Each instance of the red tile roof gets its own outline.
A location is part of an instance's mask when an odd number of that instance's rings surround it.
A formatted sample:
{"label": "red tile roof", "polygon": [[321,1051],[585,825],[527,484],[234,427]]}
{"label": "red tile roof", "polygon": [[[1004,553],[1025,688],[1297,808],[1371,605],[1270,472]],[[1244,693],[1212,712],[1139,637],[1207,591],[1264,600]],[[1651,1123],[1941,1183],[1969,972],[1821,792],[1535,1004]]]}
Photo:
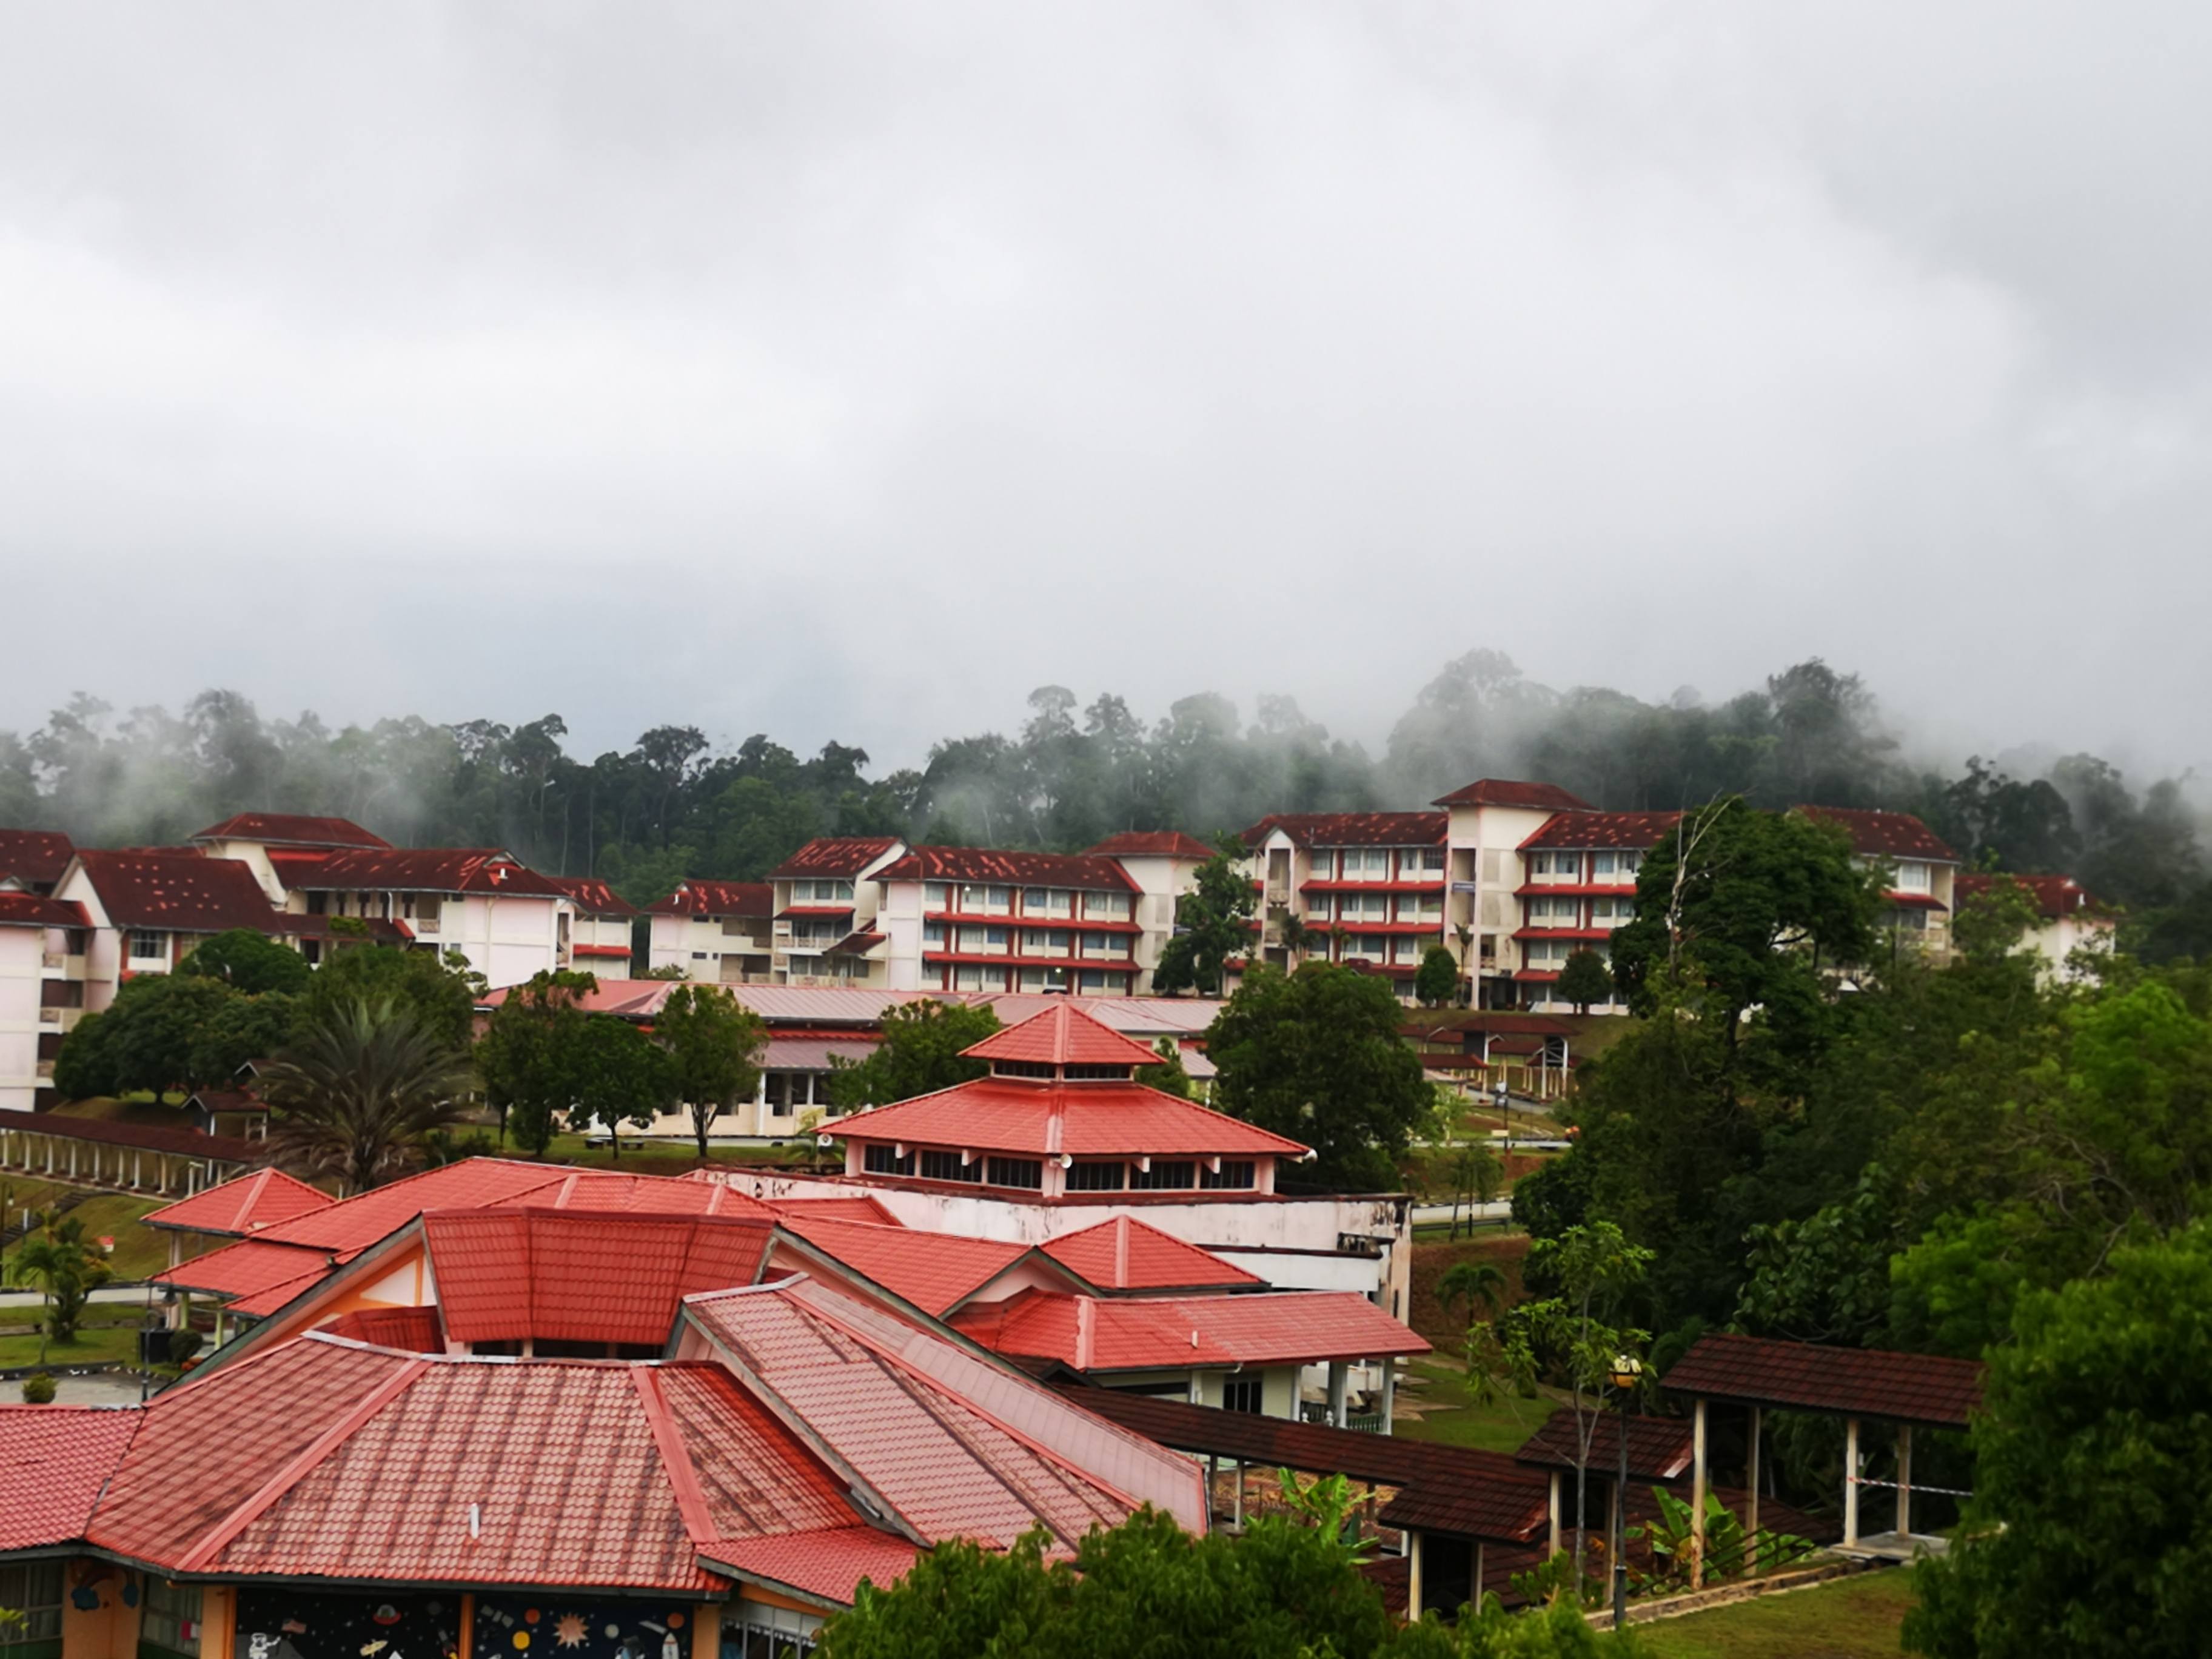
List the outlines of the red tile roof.
{"label": "red tile roof", "polygon": [[1576,811],[1559,813],[1521,843],[1522,849],[1545,848],[1610,850],[1614,849],[1647,850],[1657,846],[1672,832],[1683,816],[1679,811],[1621,812]]}
{"label": "red tile roof", "polygon": [[1431,805],[1441,807],[1497,805],[1502,807],[1556,811],[1589,810],[1589,804],[1557,785],[1534,781],[1484,779],[1474,781],[1436,799]]}
{"label": "red tile roof", "polygon": [[1203,1249],[1133,1218],[1122,1216],[1054,1238],[1041,1247],[1045,1254],[1074,1272],[1091,1285],[1103,1290],[1157,1291],[1250,1286],[1264,1283],[1258,1277]]}
{"label": "red tile roof", "polygon": [[62,901],[23,891],[8,890],[0,891],[0,927],[81,929],[89,927],[89,920],[81,904],[71,901]]}
{"label": "red tile roof", "polygon": [[[1627,1444],[1631,1477],[1665,1481],[1675,1479],[1691,1466],[1692,1453],[1692,1425],[1685,1419],[1639,1415],[1628,1419]],[[1573,1411],[1558,1410],[1513,1454],[1516,1462],[1539,1468],[1573,1469],[1578,1465],[1579,1435]],[[1620,1455],[1620,1416],[1613,1413],[1601,1413],[1593,1425],[1587,1457],[1579,1460],[1592,1470],[1618,1471]]]}
{"label": "red tile roof", "polygon": [[952,1316],[954,1327],[1001,1353],[1057,1359],[1083,1372],[1291,1364],[1331,1359],[1374,1358],[1430,1352],[1429,1343],[1357,1292],[1301,1291],[1183,1297],[1107,1299],[1028,1289],[1003,1302],[970,1305]]}
{"label": "red tile roof", "polygon": [[599,878],[546,876],[544,880],[574,901],[580,914],[599,916],[632,916],[638,914],[636,908],[620,896],[607,881]]}
{"label": "red tile roof", "polygon": [[776,1214],[775,1208],[733,1188],[720,1188],[681,1176],[625,1174],[599,1169],[559,1169],[548,1171],[550,1182],[513,1195],[493,1198],[484,1206],[469,1200],[434,1207],[523,1207],[597,1212],[628,1212],[665,1215],[702,1215],[770,1221]]}
{"label": "red tile roof", "polygon": [[332,1205],[337,1200],[282,1170],[268,1169],[228,1181],[179,1201],[156,1209],[142,1218],[143,1225],[245,1237],[275,1224]]}
{"label": "red tile roof", "polygon": [[817,1204],[787,1206],[781,1224],[804,1242],[933,1316],[942,1316],[1032,1253],[1032,1247],[948,1234],[916,1232],[902,1227],[816,1215]]}
{"label": "red tile roof", "polygon": [[1085,850],[1088,856],[1111,858],[1159,857],[1203,861],[1214,856],[1214,849],[1203,842],[1183,832],[1173,830],[1152,831],[1131,830],[1115,833]]}
{"label": "red tile roof", "polygon": [[251,811],[236,814],[189,837],[193,842],[227,840],[256,842],[295,848],[388,849],[392,844],[346,818]]}
{"label": "red tile roof", "polygon": [[1064,1542],[1073,1543],[1095,1524],[1115,1525],[1149,1501],[1195,1530],[1205,1527],[1202,1478],[1188,1461],[1082,1412],[1013,1368],[870,1306],[817,1279],[791,1279],[780,1285],[692,1298],[686,1316],[746,1381],[805,1420],[834,1459],[895,1515],[924,1538],[965,1537],[1004,1547],[1041,1520]]}
{"label": "red tile roof", "polygon": [[769,872],[771,879],[803,877],[857,877],[870,864],[901,844],[894,837],[826,837],[811,840]]}
{"label": "red tile roof", "polygon": [[1256,847],[1273,830],[1280,830],[1298,847],[1390,846],[1430,846],[1443,844],[1448,836],[1448,816],[1441,811],[1310,813],[1270,814],[1242,833],[1246,847]]}
{"label": "red tile roof", "polygon": [[436,1306],[407,1307],[365,1306],[352,1310],[319,1328],[329,1334],[383,1347],[427,1354],[443,1354],[446,1349],[444,1331]]}
{"label": "red tile roof", "polygon": [[534,1340],[658,1346],[666,1340],[685,1295],[754,1283],[767,1253],[770,1228],[766,1220],[522,1208],[428,1211],[421,1218],[444,1328],[452,1341],[471,1343]]}
{"label": "red tile roof", "polygon": [[1129,1157],[1169,1154],[1299,1157],[1308,1150],[1301,1145],[1195,1103],[1132,1083],[1050,1083],[988,1077],[824,1124],[823,1133],[862,1139],[1025,1153],[1032,1156]]}
{"label": "red tile roof", "polygon": [[643,908],[646,914],[691,916],[721,916],[769,919],[774,908],[773,885],[767,882],[749,883],[689,879],[680,884],[672,893]]}
{"label": "red tile roof", "polygon": [[499,848],[418,848],[340,852],[278,867],[281,880],[292,890],[390,890],[518,896],[565,897],[559,887]]}
{"label": "red tile roof", "polygon": [[1768,1406],[1951,1427],[1964,1427],[1980,1401],[1984,1365],[1977,1361],[1879,1350],[1834,1347],[1715,1333],[1700,1338],[1661,1379],[1670,1392]]}
{"label": "red tile roof", "polygon": [[210,933],[242,927],[268,933],[278,932],[283,920],[245,862],[208,857],[192,851],[118,852],[82,849],[76,855],[111,925],[124,927]]}
{"label": "red tile roof", "polygon": [[879,1589],[890,1589],[911,1567],[919,1552],[910,1540],[870,1527],[857,1526],[837,1530],[805,1532],[719,1543],[702,1552],[702,1559],[734,1577],[793,1592],[801,1596],[847,1607],[854,1602],[859,1584],[866,1579]]}
{"label": "red tile roof", "polygon": [[916,846],[875,874],[877,881],[908,880],[959,881],[1134,893],[1142,890],[1127,872],[1110,859],[1088,855],[1002,850],[964,847]]}
{"label": "red tile roof", "polygon": [[[810,1197],[797,1194],[775,1200],[773,1206],[781,1216],[873,1223],[890,1226],[902,1225],[896,1217],[873,1195],[861,1194],[854,1196]],[[711,1180],[711,1172],[705,1172]]]}
{"label": "red tile roof", "polygon": [[343,1258],[364,1249],[410,1223],[427,1209],[482,1206],[559,1185],[580,1172],[513,1160],[478,1158],[432,1168],[264,1230],[258,1238],[326,1249]]}
{"label": "red tile roof", "polygon": [[70,837],[63,832],[0,829],[0,878],[11,876],[31,886],[50,886],[59,880],[75,849]]}
{"label": "red tile roof", "polygon": [[1854,852],[1863,856],[1957,862],[1958,854],[1932,833],[1918,817],[1905,813],[1801,805],[1793,810],[1809,819],[1841,827],[1848,835]]}
{"label": "red tile roof", "polygon": [[[230,1300],[253,1299],[257,1305],[280,1306],[326,1276],[331,1265],[328,1252],[310,1248],[270,1243],[258,1238],[240,1241],[197,1256],[154,1275],[153,1282],[225,1297]],[[272,1304],[265,1300],[274,1291],[287,1291]]]}
{"label": "red tile roof", "polygon": [[2000,884],[2009,880],[2021,885],[2039,916],[2047,920],[2059,920],[2085,913],[2100,912],[2106,908],[2069,875],[1961,874],[1955,878],[1955,896],[1960,901],[1990,893]]}
{"label": "red tile roof", "polygon": [[141,1411],[132,1408],[0,1403],[0,1552],[46,1547],[81,1538],[103,1486],[141,1423]]}
{"label": "red tile roof", "polygon": [[1146,1045],[1135,1042],[1063,1001],[992,1036],[963,1051],[968,1057],[1058,1066],[1085,1065],[1133,1066],[1158,1063],[1158,1055]]}

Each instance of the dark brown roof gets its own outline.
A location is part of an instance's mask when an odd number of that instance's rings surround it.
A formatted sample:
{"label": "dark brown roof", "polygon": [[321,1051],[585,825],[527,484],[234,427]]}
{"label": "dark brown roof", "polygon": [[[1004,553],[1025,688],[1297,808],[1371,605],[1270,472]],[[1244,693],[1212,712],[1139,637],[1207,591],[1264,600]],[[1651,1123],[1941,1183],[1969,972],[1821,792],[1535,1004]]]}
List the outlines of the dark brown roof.
{"label": "dark brown roof", "polygon": [[248,811],[236,814],[189,837],[192,841],[240,840],[301,848],[389,849],[392,843],[343,817]]}
{"label": "dark brown roof", "polygon": [[1432,805],[1442,807],[1494,805],[1538,810],[1563,811],[1588,810],[1589,804],[1559,786],[1547,783],[1510,780],[1485,779],[1477,781],[1435,800]]}
{"label": "dark brown roof", "polygon": [[620,896],[605,879],[588,877],[546,877],[543,878],[575,902],[579,911],[586,915],[623,916],[636,915],[636,908]]}
{"label": "dark brown roof", "polygon": [[1879,1350],[1835,1347],[1728,1334],[1704,1335],[1662,1379],[1669,1392],[1759,1405],[1948,1427],[1964,1427],[1980,1401],[1984,1365],[1977,1361]]}
{"label": "dark brown roof", "polygon": [[1242,833],[1246,846],[1255,847],[1273,830],[1281,830],[1294,844],[1301,847],[1389,846],[1432,846],[1445,842],[1449,822],[1443,811],[1304,813],[1268,815]]}
{"label": "dark brown roof", "polygon": [[261,1164],[269,1161],[272,1150],[265,1141],[206,1134],[187,1127],[172,1128],[63,1115],[51,1111],[28,1115],[9,1114],[0,1127],[17,1133],[54,1135],[66,1139],[243,1164]]}
{"label": "dark brown roof", "polygon": [[899,844],[895,837],[824,837],[808,842],[769,874],[773,878],[817,877],[856,877],[869,865]]}
{"label": "dark brown roof", "polygon": [[50,887],[61,878],[74,850],[70,836],[61,832],[18,830],[0,830],[0,877],[12,876],[29,885]]}
{"label": "dark brown roof", "polygon": [[1918,817],[1905,813],[1801,805],[1795,811],[1816,822],[1835,824],[1846,831],[1854,852],[1863,856],[1924,860],[1942,862],[1958,862],[1958,854],[1932,833]]}
{"label": "dark brown roof", "polygon": [[773,887],[769,882],[750,883],[688,879],[664,897],[645,907],[646,914],[691,916],[723,916],[767,919],[773,910]]}
{"label": "dark brown roof", "polygon": [[[1630,1417],[1627,1439],[1631,1477],[1662,1480],[1674,1480],[1692,1464],[1692,1426],[1684,1419],[1644,1415]],[[1577,1466],[1578,1433],[1574,1412],[1559,1409],[1514,1455],[1516,1462],[1545,1468],[1572,1468]],[[1617,1413],[1601,1412],[1592,1427],[1587,1464],[1593,1470],[1618,1471],[1620,1451],[1620,1418]]]}
{"label": "dark brown roof", "polygon": [[875,875],[878,881],[906,880],[966,881],[1134,893],[1141,890],[1121,866],[1109,859],[1085,855],[926,845],[914,847]]}
{"label": "dark brown roof", "polygon": [[72,928],[87,928],[90,922],[80,904],[13,890],[0,891],[0,926]]}
{"label": "dark brown roof", "polygon": [[114,852],[84,849],[76,854],[111,924],[119,927],[208,933],[246,927],[266,933],[276,933],[283,920],[246,863],[235,860],[211,858],[193,851]]}
{"label": "dark brown roof", "polygon": [[339,851],[320,858],[279,866],[279,875],[287,888],[296,890],[390,890],[547,897],[565,896],[561,889],[500,848],[416,848]]}
{"label": "dark brown roof", "polygon": [[1673,830],[1683,815],[1678,811],[1613,812],[1577,811],[1559,813],[1520,844],[1523,849],[1543,848],[1609,850],[1623,848],[1644,851],[1656,846]]}
{"label": "dark brown roof", "polygon": [[1200,840],[1179,830],[1145,831],[1130,830],[1113,835],[1085,850],[1090,856],[1114,858],[1137,857],[1162,857],[1204,860],[1213,857],[1213,849]]}
{"label": "dark brown roof", "polygon": [[1956,896],[1960,900],[1987,894],[2002,881],[2016,882],[2024,890],[2041,917],[2050,920],[2062,919],[2084,912],[2101,913],[2106,908],[2071,877],[2061,875],[2016,875],[2001,874],[1961,874],[1955,878]]}
{"label": "dark brown roof", "polygon": [[1401,1488],[1396,1503],[1412,1501],[1420,1512],[1437,1518],[1407,1522],[1506,1543],[1523,1542],[1537,1535],[1548,1522],[1548,1479],[1500,1454],[1307,1424],[1067,1383],[1061,1390],[1085,1409],[1171,1449],[1310,1472],[1340,1472],[1358,1480]]}

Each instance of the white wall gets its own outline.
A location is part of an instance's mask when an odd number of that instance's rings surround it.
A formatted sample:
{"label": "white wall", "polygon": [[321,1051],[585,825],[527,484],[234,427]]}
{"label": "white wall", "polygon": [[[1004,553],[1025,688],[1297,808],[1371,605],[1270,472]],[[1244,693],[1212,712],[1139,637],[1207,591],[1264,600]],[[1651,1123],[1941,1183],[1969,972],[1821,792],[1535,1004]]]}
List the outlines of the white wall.
{"label": "white wall", "polygon": [[0,927],[0,1110],[29,1112],[33,1109],[39,1081],[36,1074],[40,1006],[44,975],[42,963],[46,931],[37,927]]}

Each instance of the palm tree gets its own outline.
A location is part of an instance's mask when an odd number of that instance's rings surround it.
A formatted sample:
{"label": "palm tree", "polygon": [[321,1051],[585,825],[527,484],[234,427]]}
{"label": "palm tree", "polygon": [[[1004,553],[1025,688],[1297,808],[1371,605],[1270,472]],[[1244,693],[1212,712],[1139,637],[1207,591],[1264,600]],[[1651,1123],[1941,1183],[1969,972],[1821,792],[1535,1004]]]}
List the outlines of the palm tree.
{"label": "palm tree", "polygon": [[41,1340],[39,1363],[45,1364],[50,1340],[72,1340],[90,1291],[111,1275],[107,1265],[84,1241],[82,1219],[72,1217],[57,1220],[50,1212],[37,1218],[38,1231],[27,1235],[16,1254],[13,1276],[20,1282],[37,1283],[42,1291]]}
{"label": "palm tree", "polygon": [[1475,1302],[1481,1302],[1493,1321],[1498,1314],[1507,1283],[1504,1272],[1493,1262],[1468,1260],[1455,1263],[1438,1281],[1437,1294],[1448,1314],[1459,1304],[1465,1304],[1470,1315]]}
{"label": "palm tree", "polygon": [[427,1134],[460,1122],[471,1075],[467,1055],[428,1023],[414,1006],[386,998],[342,1002],[301,1034],[262,1073],[264,1097],[281,1112],[269,1136],[279,1155],[313,1176],[337,1176],[349,1191],[365,1190],[396,1176],[416,1159]]}
{"label": "palm tree", "polygon": [[1293,910],[1285,908],[1279,912],[1278,925],[1279,936],[1290,967],[1296,967],[1321,931],[1310,926]]}

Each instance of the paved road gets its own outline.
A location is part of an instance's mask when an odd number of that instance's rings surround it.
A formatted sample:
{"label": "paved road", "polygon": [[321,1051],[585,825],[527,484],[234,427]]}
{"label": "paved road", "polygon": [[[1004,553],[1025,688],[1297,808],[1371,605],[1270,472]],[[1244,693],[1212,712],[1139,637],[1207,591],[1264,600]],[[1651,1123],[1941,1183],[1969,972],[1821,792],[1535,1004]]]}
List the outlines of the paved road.
{"label": "paved road", "polygon": [[[149,1294],[145,1285],[123,1285],[103,1287],[91,1291],[88,1300],[99,1304],[130,1304],[144,1305]],[[10,1288],[0,1291],[0,1310],[35,1310],[42,1304],[42,1294],[38,1289]],[[157,1288],[153,1293],[155,1304],[159,1306],[162,1297]]]}
{"label": "paved road", "polygon": [[[1510,1201],[1497,1200],[1488,1204],[1461,1206],[1457,1212],[1462,1223],[1473,1218],[1481,1223],[1501,1224],[1510,1218]],[[1414,1225],[1448,1224],[1453,1219],[1454,1208],[1449,1203],[1415,1205],[1411,1213]]]}

